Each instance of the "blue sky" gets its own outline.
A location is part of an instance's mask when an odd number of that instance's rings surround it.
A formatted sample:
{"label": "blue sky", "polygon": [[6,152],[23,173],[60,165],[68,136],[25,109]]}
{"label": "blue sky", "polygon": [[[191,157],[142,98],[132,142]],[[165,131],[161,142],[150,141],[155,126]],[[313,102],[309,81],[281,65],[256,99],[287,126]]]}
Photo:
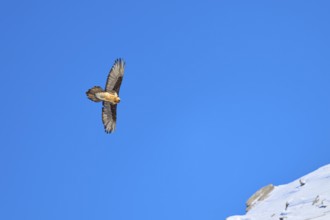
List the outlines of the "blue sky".
{"label": "blue sky", "polygon": [[[283,185],[329,162],[330,144],[330,67],[329,63],[330,55],[330,3],[326,1],[148,1],[124,1],[4,1],[0,3],[1,46],[0,51],[1,92],[0,187],[0,219],[16,220],[27,219],[56,219],[177,220],[223,219],[231,215],[244,213],[244,203],[257,189],[270,183]],[[109,69],[117,57],[126,59],[126,69],[121,91],[121,102],[118,108],[117,132],[107,135],[103,130],[101,119],[101,105],[88,101],[85,91],[95,85],[104,86]]]}

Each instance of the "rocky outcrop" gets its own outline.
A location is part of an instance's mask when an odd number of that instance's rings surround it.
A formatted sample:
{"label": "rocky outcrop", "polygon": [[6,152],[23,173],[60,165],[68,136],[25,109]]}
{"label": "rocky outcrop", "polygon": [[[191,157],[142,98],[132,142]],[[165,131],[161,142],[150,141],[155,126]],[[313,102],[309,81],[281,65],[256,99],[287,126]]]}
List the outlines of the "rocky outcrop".
{"label": "rocky outcrop", "polygon": [[259,190],[250,197],[246,203],[247,208],[246,209],[247,212],[243,215],[237,215],[226,218],[228,220],[315,220],[330,220],[330,164],[322,167],[288,184],[280,185],[275,187],[271,184],[264,187]]}
{"label": "rocky outcrop", "polygon": [[246,205],[246,212],[248,212],[257,202],[262,201],[265,199],[274,188],[273,184],[266,185],[268,186],[263,187],[256,192],[247,200]]}

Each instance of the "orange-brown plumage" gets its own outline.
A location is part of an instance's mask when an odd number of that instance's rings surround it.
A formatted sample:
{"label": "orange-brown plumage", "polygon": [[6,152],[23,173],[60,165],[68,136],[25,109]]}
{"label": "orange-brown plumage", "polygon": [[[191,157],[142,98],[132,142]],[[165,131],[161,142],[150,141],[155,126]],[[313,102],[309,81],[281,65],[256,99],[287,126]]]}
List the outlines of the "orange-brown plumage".
{"label": "orange-brown plumage", "polygon": [[114,131],[116,126],[116,122],[117,114],[116,116],[117,109],[117,105],[120,101],[119,92],[121,84],[123,78],[125,63],[122,59],[117,59],[114,64],[110,71],[108,76],[106,85],[104,90],[99,86],[95,86],[87,91],[86,94],[89,99],[95,102],[103,101],[102,115],[102,119],[106,133],[110,133]]}

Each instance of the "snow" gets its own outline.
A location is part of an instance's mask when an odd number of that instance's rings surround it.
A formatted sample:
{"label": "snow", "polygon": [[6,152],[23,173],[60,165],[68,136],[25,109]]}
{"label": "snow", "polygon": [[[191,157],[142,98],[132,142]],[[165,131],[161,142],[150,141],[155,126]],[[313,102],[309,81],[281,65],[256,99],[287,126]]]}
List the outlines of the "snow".
{"label": "snow", "polygon": [[268,196],[265,200],[257,202],[245,215],[228,217],[227,220],[314,220],[312,219],[321,220],[330,220],[330,164],[329,164],[290,183],[284,185],[276,186],[272,192]]}

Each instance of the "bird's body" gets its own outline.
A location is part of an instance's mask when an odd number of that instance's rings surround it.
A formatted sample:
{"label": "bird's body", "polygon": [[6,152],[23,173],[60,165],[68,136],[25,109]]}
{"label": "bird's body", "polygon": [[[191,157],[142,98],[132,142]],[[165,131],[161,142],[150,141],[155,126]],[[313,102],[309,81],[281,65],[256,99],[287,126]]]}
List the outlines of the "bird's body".
{"label": "bird's body", "polygon": [[116,92],[110,93],[112,92],[99,92],[94,95],[99,99],[103,101],[110,102],[112,104],[118,104],[120,101],[120,99],[117,93]]}
{"label": "bird's body", "polygon": [[109,73],[107,80],[106,86],[104,91],[100,86],[95,86],[87,91],[86,94],[89,99],[95,102],[103,102],[102,115],[102,119],[106,133],[110,133],[114,131],[116,126],[117,110],[117,104],[120,102],[119,93],[120,88],[123,77],[124,72],[125,62],[121,59],[117,59],[114,64]]}

